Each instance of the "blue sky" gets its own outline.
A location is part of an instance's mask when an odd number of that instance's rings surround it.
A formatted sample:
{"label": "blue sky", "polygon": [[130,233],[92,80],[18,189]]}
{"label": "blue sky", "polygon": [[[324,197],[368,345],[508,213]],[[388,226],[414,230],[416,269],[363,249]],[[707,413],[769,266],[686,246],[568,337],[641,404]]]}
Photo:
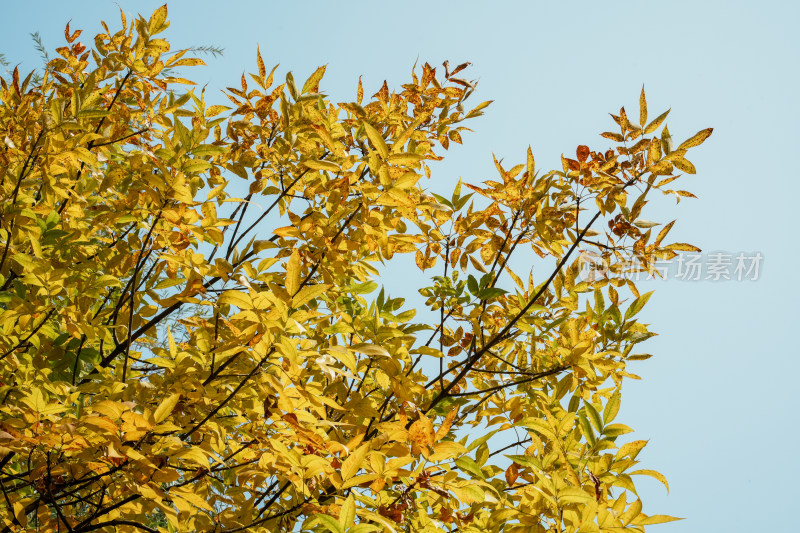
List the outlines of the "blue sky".
{"label": "blue sky", "polygon": [[[387,78],[390,88],[406,81],[414,62],[472,61],[469,77],[480,79],[474,101],[496,100],[483,117],[473,122],[464,146],[451,148],[444,162],[436,166],[430,188],[435,192],[449,191],[459,177],[474,183],[495,177],[491,154],[510,162],[523,162],[527,145],[532,145],[539,169],[560,167],[559,154],[572,154],[577,145],[608,146],[597,134],[611,128],[609,114],[624,105],[635,114],[639,91],[644,83],[651,115],[672,107],[668,125],[677,142],[706,127],[714,127],[714,135],[691,157],[699,174],[683,178],[682,185],[700,198],[675,204],[665,197],[648,217],[662,223],[678,217],[671,239],[694,243],[707,252],[762,254],[758,281],[684,281],[676,279],[652,283],[656,291],[642,316],[660,335],[644,345],[655,357],[632,367],[644,380],[625,384],[621,418],[651,443],[640,458],[669,477],[671,493],[644,478],[639,481],[646,511],[686,517],[686,521],[654,527],[657,531],[680,533],[692,531],[792,531],[795,485],[800,472],[795,385],[800,351],[796,337],[798,286],[795,270],[800,264],[791,215],[796,209],[800,178],[795,161],[800,113],[798,86],[800,4],[792,2],[676,1],[438,3],[420,2],[212,2],[197,0],[169,3],[171,27],[167,35],[175,47],[214,44],[226,48],[223,58],[207,60],[209,67],[191,73],[222,104],[216,89],[235,84],[243,71],[254,71],[257,44],[268,64],[279,63],[303,80],[319,65],[328,64],[324,87],[334,99],[352,99],[359,74],[369,95]],[[48,50],[62,45],[65,22],[91,36],[100,31],[99,20],[118,25],[118,11],[149,13],[163,2],[125,0],[66,2],[6,3],[0,25],[0,52],[24,71],[41,65],[28,33],[39,31]],[[395,277],[386,283],[400,287],[404,281]]]}

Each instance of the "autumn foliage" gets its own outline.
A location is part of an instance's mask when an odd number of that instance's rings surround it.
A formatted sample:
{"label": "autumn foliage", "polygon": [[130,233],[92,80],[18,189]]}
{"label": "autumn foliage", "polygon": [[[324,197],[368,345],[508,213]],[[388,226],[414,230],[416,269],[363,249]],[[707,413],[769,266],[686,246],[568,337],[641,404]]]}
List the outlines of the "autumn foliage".
{"label": "autumn foliage", "polygon": [[[166,5],[150,16],[127,20],[87,42],[67,27],[65,44],[36,83],[15,71],[0,83],[0,471],[2,531],[462,531],[638,531],[672,517],[644,514],[634,486],[635,475],[664,476],[636,465],[645,441],[620,438],[632,430],[615,419],[630,361],[647,358],[637,346],[653,334],[636,317],[649,298],[626,275],[693,247],[663,242],[671,226],[645,221],[646,204],[657,191],[680,197],[691,193],[666,189],[682,173],[695,173],[685,154],[711,134],[710,128],[675,147],[661,115],[649,121],[643,90],[638,118],[620,110],[600,149],[580,145],[559,170],[538,171],[531,150],[519,165],[496,164],[498,177],[445,194],[425,179],[452,142],[461,144],[467,123],[489,104],[467,105],[475,84],[462,78],[467,65],[418,68],[406,84],[365,97],[360,81],[353,101],[333,104],[321,88],[324,66],[300,84],[288,73],[280,84],[257,53],[255,71],[225,91],[226,105],[207,105],[205,92],[187,89],[189,67],[204,63],[158,37],[168,26]],[[432,320],[419,321],[413,308],[380,286],[379,267],[400,254],[413,254],[425,285],[417,288]],[[582,276],[587,264],[603,266]]]}

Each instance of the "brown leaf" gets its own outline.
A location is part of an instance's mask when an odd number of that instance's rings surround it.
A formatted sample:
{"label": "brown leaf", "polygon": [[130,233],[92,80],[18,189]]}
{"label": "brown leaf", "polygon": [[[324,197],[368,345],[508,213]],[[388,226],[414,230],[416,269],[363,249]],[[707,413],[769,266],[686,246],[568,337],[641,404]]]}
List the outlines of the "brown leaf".
{"label": "brown leaf", "polygon": [[373,95],[373,98],[377,98],[381,103],[387,104],[389,97],[389,92],[388,85],[385,79],[381,88],[378,92]]}

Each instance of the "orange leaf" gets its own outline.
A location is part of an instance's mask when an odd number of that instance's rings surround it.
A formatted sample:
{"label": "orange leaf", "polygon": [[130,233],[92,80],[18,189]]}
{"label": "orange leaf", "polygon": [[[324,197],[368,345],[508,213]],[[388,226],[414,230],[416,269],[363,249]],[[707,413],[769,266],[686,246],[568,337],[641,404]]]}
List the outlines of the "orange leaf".
{"label": "orange leaf", "polygon": [[458,413],[458,406],[448,412],[444,421],[437,431],[435,435],[435,441],[439,441],[447,435]]}
{"label": "orange leaf", "polygon": [[73,33],[70,36],[70,25],[68,22],[65,29],[65,37],[68,43],[72,43],[73,42],[79,37],[82,32],[82,30],[77,30]]}
{"label": "orange leaf", "polygon": [[257,47],[257,62],[259,74],[262,80],[266,77],[266,70],[262,57],[260,53],[260,47]]}
{"label": "orange leaf", "polygon": [[431,422],[424,413],[420,413],[419,419],[412,423],[408,431],[408,439],[414,444],[421,447],[426,447],[433,444],[435,437],[435,433]]}

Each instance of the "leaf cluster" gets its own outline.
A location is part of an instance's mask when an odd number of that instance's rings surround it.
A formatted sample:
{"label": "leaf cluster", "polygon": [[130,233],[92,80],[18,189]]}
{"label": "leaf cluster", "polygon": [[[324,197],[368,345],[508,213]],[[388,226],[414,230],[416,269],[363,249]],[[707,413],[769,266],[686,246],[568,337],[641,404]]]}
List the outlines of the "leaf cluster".
{"label": "leaf cluster", "polygon": [[[612,117],[620,130],[602,134],[619,144],[604,151],[581,146],[559,171],[538,172],[530,148],[523,163],[507,168],[496,160],[497,178],[478,185],[460,184],[449,198],[427,192],[421,184],[452,143],[462,143],[467,121],[480,115],[490,102],[467,108],[475,84],[457,76],[468,64],[438,70],[427,64],[394,92],[385,84],[368,99],[359,81],[353,102],[332,103],[321,89],[325,66],[300,83],[289,72],[279,81],[257,53],[256,70],[225,91],[229,105],[207,105],[204,93],[176,73],[204,63],[159,36],[169,26],[165,5],[148,17],[121,18],[120,29],[97,34],[89,47],[70,29],[38,82],[15,71],[0,83],[0,479],[3,531],[335,531],[638,531],[672,517],[643,514],[632,476],[662,474],[635,466],[645,441],[617,441],[631,429],[616,420],[629,361],[650,357],[635,348],[654,333],[636,318],[648,299],[624,274],[693,247],[662,243],[673,222],[653,235],[655,224],[641,218],[653,190],[690,197],[664,188],[682,173],[695,172],[685,155],[711,133],[706,129],[673,149],[664,114],[648,123],[644,91],[638,126],[622,111]],[[419,289],[438,321],[415,322],[416,311],[378,285],[378,266],[398,254],[412,254],[420,271],[435,271],[431,285]],[[526,251],[553,262],[553,269],[514,273],[509,259]],[[602,258],[604,270],[582,279],[581,270],[590,258]]]}

